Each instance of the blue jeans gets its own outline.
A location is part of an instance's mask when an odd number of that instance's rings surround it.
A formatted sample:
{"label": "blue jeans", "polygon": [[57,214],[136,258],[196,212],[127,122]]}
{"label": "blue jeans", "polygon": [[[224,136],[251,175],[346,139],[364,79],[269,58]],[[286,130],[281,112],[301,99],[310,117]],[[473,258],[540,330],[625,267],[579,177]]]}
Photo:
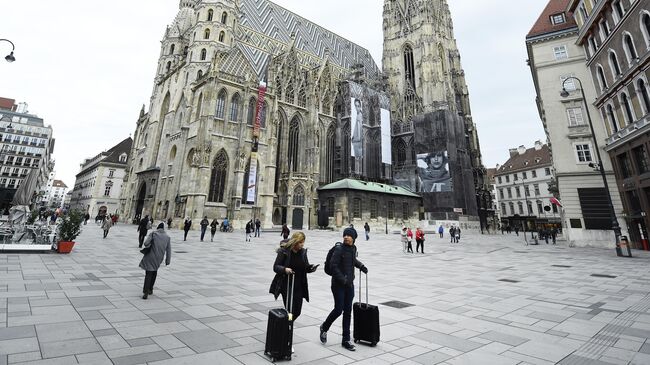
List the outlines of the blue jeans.
{"label": "blue jeans", "polygon": [[333,294],[335,305],[334,309],[330,313],[322,326],[322,329],[327,332],[335,320],[343,313],[342,334],[342,342],[350,341],[350,330],[352,306],[354,295],[354,286],[349,286],[333,285],[331,288]]}
{"label": "blue jeans", "polygon": [[203,241],[207,228],[207,226],[201,226],[201,233],[200,240]]}

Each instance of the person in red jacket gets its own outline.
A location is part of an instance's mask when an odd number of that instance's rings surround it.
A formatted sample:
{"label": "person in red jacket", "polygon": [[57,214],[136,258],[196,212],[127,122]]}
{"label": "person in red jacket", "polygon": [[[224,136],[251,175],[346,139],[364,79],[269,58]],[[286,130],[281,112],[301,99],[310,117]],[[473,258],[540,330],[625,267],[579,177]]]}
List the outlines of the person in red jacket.
{"label": "person in red jacket", "polygon": [[407,229],[407,234],[406,232],[407,238],[407,252],[413,253],[412,247],[413,233],[410,227],[408,228]]}
{"label": "person in red jacket", "polygon": [[424,235],[425,235],[421,228],[419,227],[417,227],[415,236],[416,240],[416,252],[419,252],[420,246],[422,249],[422,253],[424,253],[424,242],[425,240]]}

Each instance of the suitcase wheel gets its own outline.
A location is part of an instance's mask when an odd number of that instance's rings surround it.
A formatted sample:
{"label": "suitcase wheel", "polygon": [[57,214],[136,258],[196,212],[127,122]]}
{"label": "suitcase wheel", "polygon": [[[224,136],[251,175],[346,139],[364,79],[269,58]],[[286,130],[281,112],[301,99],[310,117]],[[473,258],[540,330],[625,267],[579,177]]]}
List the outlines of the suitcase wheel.
{"label": "suitcase wheel", "polygon": [[377,344],[377,342],[372,342],[371,345],[373,347],[375,347]]}
{"label": "suitcase wheel", "polygon": [[359,340],[358,339],[354,339],[354,343],[359,343]]}

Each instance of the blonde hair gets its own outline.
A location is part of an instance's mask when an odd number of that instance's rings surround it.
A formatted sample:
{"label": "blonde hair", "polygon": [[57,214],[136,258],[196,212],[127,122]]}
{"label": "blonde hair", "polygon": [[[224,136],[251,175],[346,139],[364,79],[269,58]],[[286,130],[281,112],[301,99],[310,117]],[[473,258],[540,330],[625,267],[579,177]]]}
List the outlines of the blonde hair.
{"label": "blonde hair", "polygon": [[306,237],[304,233],[302,232],[295,232],[287,242],[282,244],[281,247],[284,248],[289,249],[293,249],[294,245],[298,244],[297,243],[305,241]]}

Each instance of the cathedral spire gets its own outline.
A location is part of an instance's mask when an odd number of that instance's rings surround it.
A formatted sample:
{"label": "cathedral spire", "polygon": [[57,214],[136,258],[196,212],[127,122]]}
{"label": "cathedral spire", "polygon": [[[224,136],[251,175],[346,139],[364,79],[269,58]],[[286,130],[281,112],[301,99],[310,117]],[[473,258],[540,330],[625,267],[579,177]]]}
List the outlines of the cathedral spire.
{"label": "cathedral spire", "polygon": [[180,0],[179,7],[179,9],[188,8],[195,9],[196,6],[199,0]]}

